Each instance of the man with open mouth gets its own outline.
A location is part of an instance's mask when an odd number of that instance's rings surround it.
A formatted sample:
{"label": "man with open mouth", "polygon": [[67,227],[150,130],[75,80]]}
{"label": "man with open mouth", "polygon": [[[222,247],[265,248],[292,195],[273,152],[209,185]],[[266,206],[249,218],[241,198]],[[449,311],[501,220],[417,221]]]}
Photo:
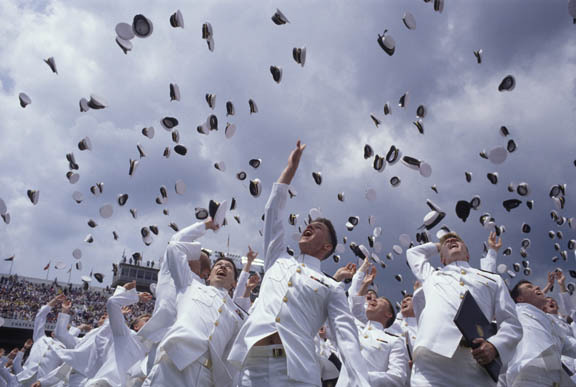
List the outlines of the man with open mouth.
{"label": "man with open mouth", "polygon": [[288,197],[288,189],[298,167],[305,145],[298,141],[288,160],[288,164],[273,187],[265,211],[264,246],[264,268],[266,272],[260,290],[260,296],[255,302],[252,313],[240,330],[229,357],[232,363],[241,368],[240,385],[253,387],[284,386],[321,386],[320,364],[315,352],[314,338],[325,321],[336,340],[343,364],[350,372],[350,379],[353,386],[368,386],[366,368],[360,352],[357,330],[349,309],[343,284],[328,277],[321,270],[321,261],[332,255],[337,243],[336,233],[330,221],[323,218],[313,219],[304,230],[299,241],[300,255],[293,257],[286,254],[285,233],[283,225],[285,220],[284,211]]}

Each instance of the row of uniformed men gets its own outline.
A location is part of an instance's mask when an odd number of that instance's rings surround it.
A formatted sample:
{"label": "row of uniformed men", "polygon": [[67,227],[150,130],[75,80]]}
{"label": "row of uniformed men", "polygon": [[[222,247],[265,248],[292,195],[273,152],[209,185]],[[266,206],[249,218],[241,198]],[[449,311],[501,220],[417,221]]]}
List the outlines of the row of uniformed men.
{"label": "row of uniformed men", "polygon": [[[576,356],[576,341],[557,332],[555,323],[540,309],[538,301],[545,298],[539,288],[521,282],[512,292],[516,306],[501,276],[470,266],[468,248],[456,234],[448,234],[437,243],[427,243],[407,250],[408,263],[421,285],[412,298],[415,316],[403,316],[405,331],[400,335],[387,332],[394,320],[394,309],[388,300],[369,295],[367,300],[363,297],[376,273],[364,263],[355,275],[352,264],[342,268],[331,278],[322,272],[320,262],[332,254],[337,243],[336,234],[330,220],[317,218],[306,226],[299,241],[301,255],[293,257],[286,254],[284,223],[288,189],[298,167],[305,145],[298,142],[272,191],[265,209],[264,245],[264,277],[258,299],[250,306],[249,291],[254,282],[245,270],[237,281],[234,263],[224,258],[216,261],[212,269],[197,240],[209,229],[217,230],[218,226],[211,219],[190,226],[173,235],[160,268],[154,312],[151,317],[138,320],[134,331],[127,326],[121,314],[121,307],[150,296],[137,294],[133,286],[119,288],[107,304],[109,318],[102,325],[79,340],[69,338],[64,315],[59,323],[58,341],[51,341],[35,331],[36,343],[16,382],[40,385],[108,386],[321,386],[322,378],[317,349],[319,329],[324,325],[339,358],[330,362],[342,365],[337,386],[405,385],[411,364],[410,386],[486,386],[497,385],[483,368],[498,359],[504,365],[500,382],[513,386],[544,385],[561,382],[560,353]],[[467,291],[472,295],[485,317],[496,322],[499,331],[490,338],[466,342],[453,321]],[[492,235],[489,240],[490,252],[480,265],[487,269],[496,263],[496,249],[502,244]],[[443,267],[436,270],[429,260],[439,253]],[[354,277],[347,299],[342,279]],[[36,325],[41,326],[41,317],[47,310],[40,310]],[[248,255],[252,260],[256,254],[250,250]]]}

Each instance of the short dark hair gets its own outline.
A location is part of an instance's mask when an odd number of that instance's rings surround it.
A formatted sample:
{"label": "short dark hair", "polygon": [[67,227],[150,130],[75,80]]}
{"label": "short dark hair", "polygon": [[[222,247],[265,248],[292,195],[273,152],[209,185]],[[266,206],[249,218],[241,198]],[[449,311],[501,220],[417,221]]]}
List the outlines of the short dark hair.
{"label": "short dark hair", "polygon": [[396,317],[396,313],[392,303],[390,300],[383,296],[379,298],[381,298],[385,300],[388,304],[391,315],[391,316],[387,322],[385,328],[389,328],[395,321]]}
{"label": "short dark hair", "polygon": [[324,224],[327,228],[329,232],[330,238],[330,242],[332,246],[332,248],[329,253],[328,252],[324,258],[325,259],[329,257],[329,256],[333,254],[336,248],[338,242],[337,241],[337,236],[336,232],[332,223],[329,219],[323,218],[317,218],[312,221],[315,222],[319,222]]}
{"label": "short dark hair", "polygon": [[376,295],[377,298],[378,296],[378,294],[376,290],[372,288],[368,289],[366,292],[366,294],[372,292]]}
{"label": "short dark hair", "polygon": [[531,282],[527,280],[521,280],[516,284],[510,292],[510,295],[513,300],[517,303],[517,299],[520,295],[520,287],[525,284],[531,284]]}
{"label": "short dark hair", "polygon": [[402,299],[403,300],[408,297],[413,298],[413,295],[408,293],[404,295]]}
{"label": "short dark hair", "polygon": [[234,261],[231,259],[226,257],[222,257],[222,256],[216,260],[213,265],[210,271],[212,271],[215,265],[220,261],[224,260],[231,263],[233,267],[234,271],[234,277],[236,282],[238,278],[238,271]]}
{"label": "short dark hair", "polygon": [[148,313],[146,313],[141,315],[140,315],[132,320],[130,324],[130,329],[134,330],[137,323],[144,318],[151,318],[152,315]]}

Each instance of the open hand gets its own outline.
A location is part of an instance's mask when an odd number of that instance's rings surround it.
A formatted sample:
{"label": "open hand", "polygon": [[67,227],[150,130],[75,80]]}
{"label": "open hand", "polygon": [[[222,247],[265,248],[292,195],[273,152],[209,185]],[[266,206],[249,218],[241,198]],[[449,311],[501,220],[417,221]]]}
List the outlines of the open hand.
{"label": "open hand", "polygon": [[351,279],[354,275],[356,272],[356,265],[353,263],[348,263],[348,264],[344,266],[339,268],[334,275],[334,279],[339,282],[343,280]]}

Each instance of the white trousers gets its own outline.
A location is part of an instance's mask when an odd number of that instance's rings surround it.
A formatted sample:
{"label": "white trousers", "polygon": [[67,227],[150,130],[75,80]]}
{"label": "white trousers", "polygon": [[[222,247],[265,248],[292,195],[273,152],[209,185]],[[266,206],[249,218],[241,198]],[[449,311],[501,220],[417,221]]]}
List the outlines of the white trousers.
{"label": "white trousers", "polygon": [[482,366],[478,364],[471,354],[471,349],[459,346],[452,358],[448,358],[435,353],[424,348],[419,348],[414,355],[414,363],[410,382],[412,387],[443,387],[447,386],[454,387],[473,387],[496,386],[496,384]]}
{"label": "white trousers", "polygon": [[272,357],[272,349],[282,349],[283,345],[270,345],[268,346],[254,346],[248,354],[241,373],[239,386],[246,387],[314,387],[321,386],[321,380],[314,383],[303,383],[289,378],[287,374],[287,360],[285,356],[279,357]]}
{"label": "white trousers", "polygon": [[559,380],[561,376],[560,371],[555,371],[553,372],[547,371],[539,367],[533,367],[527,366],[522,368],[522,369],[509,387],[556,387],[560,386]]}
{"label": "white trousers", "polygon": [[150,373],[142,385],[144,387],[188,387],[192,386],[197,387],[214,387],[212,375],[212,371],[203,365],[207,359],[207,355],[201,357],[189,366],[180,371],[174,364],[167,354],[158,352],[158,359],[152,368]]}

